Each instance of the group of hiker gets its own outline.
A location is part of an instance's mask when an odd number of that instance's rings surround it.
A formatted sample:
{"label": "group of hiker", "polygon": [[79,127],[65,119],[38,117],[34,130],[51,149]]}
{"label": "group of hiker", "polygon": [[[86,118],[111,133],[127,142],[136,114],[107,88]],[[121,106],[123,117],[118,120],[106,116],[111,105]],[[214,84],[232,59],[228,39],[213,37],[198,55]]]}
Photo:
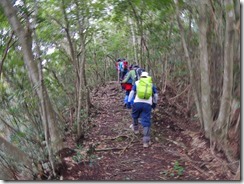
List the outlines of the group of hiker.
{"label": "group of hiker", "polygon": [[117,59],[116,63],[116,67],[118,72],[118,77],[121,84],[122,89],[125,90],[125,96],[123,100],[125,108],[131,109],[131,113],[133,121],[133,123],[131,127],[135,134],[139,134],[139,122],[143,127],[143,147],[148,147],[150,143],[150,135],[151,119],[151,115],[152,109],[156,109],[158,99],[158,95],[156,87],[153,83],[152,78],[146,70],[135,64],[128,65],[128,60],[124,59]]}

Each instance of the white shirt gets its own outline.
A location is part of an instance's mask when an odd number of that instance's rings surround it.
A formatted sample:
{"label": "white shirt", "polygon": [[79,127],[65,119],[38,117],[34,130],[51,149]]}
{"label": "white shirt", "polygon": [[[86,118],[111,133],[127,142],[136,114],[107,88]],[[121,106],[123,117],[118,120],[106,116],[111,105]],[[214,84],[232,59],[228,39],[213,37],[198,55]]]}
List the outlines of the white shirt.
{"label": "white shirt", "polygon": [[[134,101],[134,103],[140,102],[144,103],[148,103],[148,104],[152,105],[153,97],[152,99],[152,95],[149,99],[140,99],[136,93],[136,95]],[[128,102],[131,102],[132,98],[133,99],[135,92],[133,89],[133,87],[130,93],[128,98]],[[137,85],[139,81],[140,80],[136,81],[135,85],[137,86]],[[155,97],[156,99],[156,103],[157,101],[157,97]],[[157,96],[157,94],[153,94],[156,96]]]}

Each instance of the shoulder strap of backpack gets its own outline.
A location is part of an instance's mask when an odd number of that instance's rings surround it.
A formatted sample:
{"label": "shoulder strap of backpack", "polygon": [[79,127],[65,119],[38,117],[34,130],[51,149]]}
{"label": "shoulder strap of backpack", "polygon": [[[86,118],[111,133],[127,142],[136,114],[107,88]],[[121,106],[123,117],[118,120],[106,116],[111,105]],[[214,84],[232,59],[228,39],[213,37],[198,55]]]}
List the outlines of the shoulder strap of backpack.
{"label": "shoulder strap of backpack", "polygon": [[141,74],[143,70],[142,68],[137,68],[136,71],[137,78],[139,79]]}
{"label": "shoulder strap of backpack", "polygon": [[139,73],[138,72],[140,68],[135,68],[137,69],[134,69],[136,78],[136,82],[139,78]]}

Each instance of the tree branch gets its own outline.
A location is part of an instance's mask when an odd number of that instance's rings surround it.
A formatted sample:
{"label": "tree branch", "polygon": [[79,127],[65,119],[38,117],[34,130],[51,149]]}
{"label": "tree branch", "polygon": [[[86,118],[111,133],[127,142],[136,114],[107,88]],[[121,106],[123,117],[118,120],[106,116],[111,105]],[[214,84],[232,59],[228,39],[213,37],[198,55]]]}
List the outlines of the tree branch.
{"label": "tree branch", "polygon": [[1,78],[1,74],[3,66],[3,64],[5,60],[10,47],[11,47],[10,43],[11,43],[14,33],[12,30],[11,35],[8,41],[5,49],[3,55],[2,60],[0,62],[0,80]]}

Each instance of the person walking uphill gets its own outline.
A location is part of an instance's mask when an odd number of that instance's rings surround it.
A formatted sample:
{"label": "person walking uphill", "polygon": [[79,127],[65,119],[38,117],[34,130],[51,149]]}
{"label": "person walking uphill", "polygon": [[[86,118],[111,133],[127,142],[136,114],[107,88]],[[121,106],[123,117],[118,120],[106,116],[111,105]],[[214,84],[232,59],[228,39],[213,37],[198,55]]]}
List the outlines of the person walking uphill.
{"label": "person walking uphill", "polygon": [[125,77],[121,82],[121,83],[125,83],[129,80],[132,80],[132,85],[136,84],[135,83],[139,78],[142,72],[145,71],[145,70],[141,68],[137,65],[131,65],[130,68],[131,68],[127,75]]}
{"label": "person walking uphill", "polygon": [[[135,85],[135,83],[139,78],[141,74],[141,73],[145,70],[141,68],[137,65],[131,65],[130,67],[130,71],[127,73],[125,77],[121,82],[122,85],[129,82],[133,85]],[[130,93],[126,94],[127,96],[127,100],[125,97],[125,101],[123,102],[128,103],[128,98],[129,94]],[[130,102],[132,106],[133,103],[133,99]]]}
{"label": "person walking uphill", "polygon": [[[129,94],[131,90],[133,85],[132,86],[133,81],[132,78],[130,78],[126,81],[128,82],[123,83],[121,82],[122,89],[123,89],[126,91],[124,99],[123,103],[124,101],[124,107],[126,107],[128,100]],[[133,66],[132,64],[129,68],[129,70],[125,76],[123,77],[126,78],[129,73],[129,71],[131,71]]]}
{"label": "person walking uphill", "polygon": [[147,72],[142,72],[140,78],[135,84],[132,88],[132,89],[129,95],[127,106],[127,108],[131,108],[131,104],[130,102],[133,98],[134,94],[136,93],[136,94],[132,108],[133,128],[135,134],[139,134],[139,127],[138,120],[140,117],[140,123],[142,124],[143,128],[143,147],[149,147],[150,137],[151,117],[151,113],[152,109],[156,108],[158,97],[158,95],[156,87],[152,82],[152,78],[149,76]]}

